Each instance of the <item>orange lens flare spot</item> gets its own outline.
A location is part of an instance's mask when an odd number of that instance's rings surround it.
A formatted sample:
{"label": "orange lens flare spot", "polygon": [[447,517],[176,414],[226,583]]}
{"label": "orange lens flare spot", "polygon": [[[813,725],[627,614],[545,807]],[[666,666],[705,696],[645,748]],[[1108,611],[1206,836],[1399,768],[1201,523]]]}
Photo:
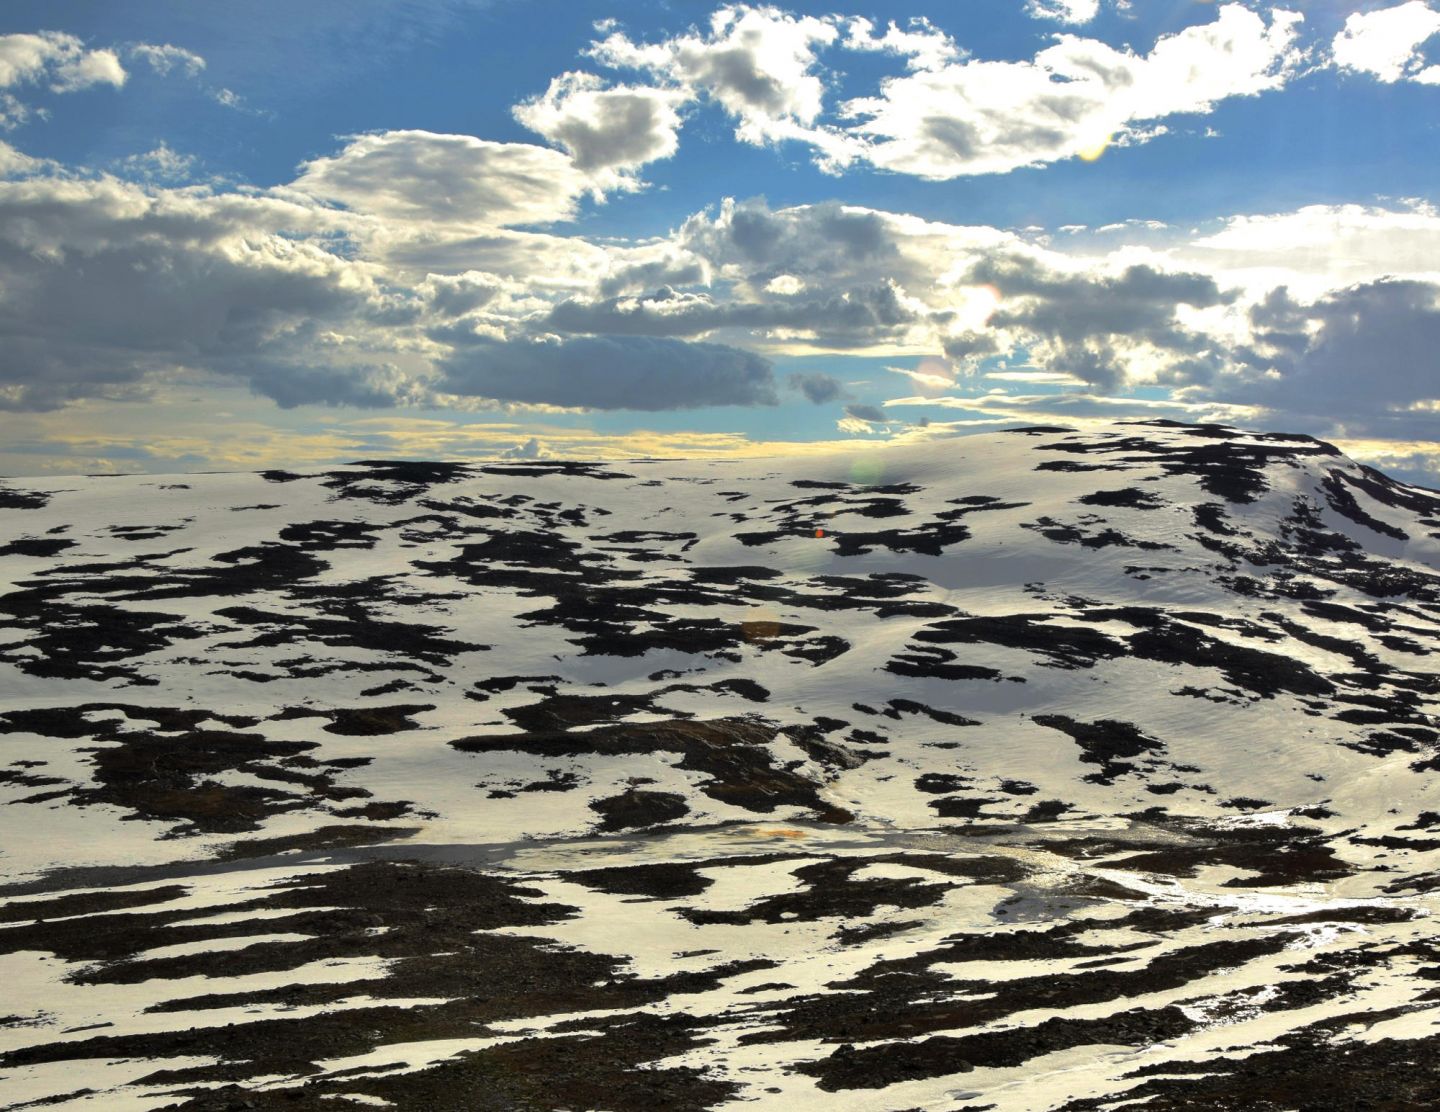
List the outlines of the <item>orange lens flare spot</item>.
{"label": "orange lens flare spot", "polygon": [[779,636],[781,632],[781,625],[778,621],[761,619],[741,622],[739,626],[741,635],[745,640],[752,643],[768,641]]}
{"label": "orange lens flare spot", "polygon": [[824,530],[821,528],[817,528],[815,531],[815,538],[823,538],[825,534]]}

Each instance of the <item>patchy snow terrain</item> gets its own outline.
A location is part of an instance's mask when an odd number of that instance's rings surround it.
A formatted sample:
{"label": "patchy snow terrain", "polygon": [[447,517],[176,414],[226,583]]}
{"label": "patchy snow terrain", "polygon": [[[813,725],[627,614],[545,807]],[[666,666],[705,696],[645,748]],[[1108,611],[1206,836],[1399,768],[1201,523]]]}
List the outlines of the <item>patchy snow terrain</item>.
{"label": "patchy snow terrain", "polygon": [[713,462],[435,464],[367,462],[329,472],[99,477],[0,483],[0,1106],[49,1108],[792,1109],[1408,1108],[1440,1105],[1440,684],[1431,655],[1440,626],[1440,495],[1396,483],[1307,438],[1151,422],[1092,432],[1040,427],[832,457]]}

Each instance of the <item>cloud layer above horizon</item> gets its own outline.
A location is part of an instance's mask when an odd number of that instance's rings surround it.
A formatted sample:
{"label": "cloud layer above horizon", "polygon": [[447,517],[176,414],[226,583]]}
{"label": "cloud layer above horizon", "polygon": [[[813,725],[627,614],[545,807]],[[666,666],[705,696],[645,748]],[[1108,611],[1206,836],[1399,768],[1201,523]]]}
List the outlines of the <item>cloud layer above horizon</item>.
{"label": "cloud layer above horizon", "polygon": [[[1440,475],[1435,431],[1440,402],[1440,218],[1435,196],[1327,195],[1284,207],[1237,201],[1229,177],[1217,203],[1194,202],[1187,219],[1005,224],[963,221],[925,200],[949,182],[992,184],[1167,151],[1180,168],[1225,106],[1337,90],[1332,95],[1440,97],[1440,9],[1421,1],[1343,13],[1319,29],[1288,9],[1227,2],[1135,46],[1086,26],[1125,18],[1126,6],[1090,0],[1028,6],[1036,49],[989,57],[936,14],[887,20],[759,6],[722,6],[693,23],[633,28],[603,21],[562,73],[538,73],[505,104],[516,131],[483,135],[405,125],[320,137],[284,180],[251,184],[188,152],[175,135],[99,164],[54,157],[42,137],[67,100],[124,98],[135,73],[240,116],[257,96],[212,83],[205,53],[191,42],[95,41],[66,29],[0,33],[0,430],[31,424],[1,461],[9,472],[146,460],[147,417],[178,396],[239,400],[248,420],[263,419],[263,404],[311,418],[285,427],[316,437],[351,419],[506,420],[503,440],[477,440],[476,451],[544,453],[607,413],[619,447],[654,414],[672,431],[715,432],[704,411],[724,409],[731,444],[937,436],[1015,420],[1162,416],[1293,427],[1341,438],[1414,476]],[[774,161],[774,177],[747,196],[707,195],[702,173],[681,198],[649,179],[726,145]],[[651,197],[682,215],[648,226],[636,208],[623,235],[589,230],[597,215]],[[778,436],[765,411],[799,412],[806,432]],[[85,431],[111,413],[112,453]]]}

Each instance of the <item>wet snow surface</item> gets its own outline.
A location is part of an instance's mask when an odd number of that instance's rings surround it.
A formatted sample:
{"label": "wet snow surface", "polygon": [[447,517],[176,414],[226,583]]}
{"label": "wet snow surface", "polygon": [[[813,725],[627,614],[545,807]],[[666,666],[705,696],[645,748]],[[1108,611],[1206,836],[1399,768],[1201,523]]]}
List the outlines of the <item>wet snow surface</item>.
{"label": "wet snow surface", "polygon": [[1440,495],[1399,485],[1309,438],[1133,423],[1098,433],[1032,428],[843,457],[729,462],[358,464],[331,472],[8,480],[0,493],[0,1106],[98,1108],[808,1109],[1413,1108],[1440,1103],[1440,688],[1431,653],[1440,624]]}

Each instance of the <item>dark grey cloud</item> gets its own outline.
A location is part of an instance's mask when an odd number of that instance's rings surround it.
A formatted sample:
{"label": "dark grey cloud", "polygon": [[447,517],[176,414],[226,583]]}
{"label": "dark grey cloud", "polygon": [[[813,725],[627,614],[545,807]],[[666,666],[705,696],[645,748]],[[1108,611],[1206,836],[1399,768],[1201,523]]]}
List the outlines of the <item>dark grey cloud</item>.
{"label": "dark grey cloud", "polygon": [[738,202],[727,201],[715,217],[699,216],[687,221],[678,237],[691,251],[718,264],[733,263],[745,268],[751,281],[759,284],[778,275],[819,276],[828,284],[858,267],[900,261],[894,234],[881,213],[848,209],[837,202],[826,202],[795,210],[773,213],[761,198]]}
{"label": "dark grey cloud", "polygon": [[[1007,330],[1013,339],[1032,346],[1032,356],[1046,370],[1069,374],[1103,391],[1114,391],[1125,385],[1131,353],[1137,344],[1146,343],[1165,353],[1171,366],[1163,373],[1182,383],[1220,372],[1225,362],[1214,350],[1214,341],[1178,323],[1177,310],[1183,304],[1202,309],[1233,302],[1238,294],[1224,290],[1207,274],[1163,271],[1144,264],[1133,265],[1118,274],[1058,273],[1027,257],[1011,255],[986,257],[974,265],[966,278],[970,283],[991,285],[1000,293],[1000,304],[987,322],[991,329]],[[987,354],[984,333],[945,345],[948,356]]]}
{"label": "dark grey cloud", "polygon": [[291,364],[265,366],[248,375],[252,392],[273,399],[280,407],[287,409],[302,405],[321,404],[332,407],[385,408],[420,400],[406,377],[392,367],[378,366],[355,367]]}
{"label": "dark grey cloud", "polygon": [[772,405],[778,402],[770,361],[752,352],[720,344],[688,342],[667,338],[628,335],[584,337],[556,340],[495,340],[477,337],[457,342],[452,353],[437,363],[442,376],[436,388],[443,392],[525,403],[605,409],[666,410],[725,405]]}
{"label": "dark grey cloud", "polygon": [[134,395],[153,374],[180,368],[247,377],[297,363],[297,351],[318,347],[329,329],[354,330],[390,311],[355,265],[319,252],[297,251],[290,242],[266,238],[266,222],[297,215],[285,207],[235,198],[158,200],[115,182],[75,183],[33,179],[0,186],[0,408],[51,409],[81,398]]}
{"label": "dark grey cloud", "polygon": [[1080,341],[1094,336],[1119,335],[1146,340],[1164,347],[1188,349],[1192,340],[1175,323],[1176,307],[1182,303],[1203,309],[1235,300],[1235,294],[1221,291],[1213,278],[1205,274],[1164,272],[1143,264],[1132,265],[1118,275],[1060,274],[1049,272],[1029,260],[996,257],[982,261],[970,270],[969,282],[994,285],[1005,299],[989,321],[992,327],[1019,327],[1063,341]]}
{"label": "dark grey cloud", "polygon": [[502,281],[494,275],[472,272],[453,276],[431,275],[426,284],[431,307],[440,316],[453,317],[465,314],[488,304],[495,298],[502,288]]}
{"label": "dark grey cloud", "polygon": [[884,410],[876,406],[865,404],[849,404],[845,408],[846,415],[857,420],[873,423],[886,423],[899,419],[887,415]]}
{"label": "dark grey cloud", "polygon": [[999,349],[993,334],[985,332],[971,331],[948,337],[943,342],[942,349],[947,358],[958,360],[997,353]]}
{"label": "dark grey cloud", "polygon": [[[1284,287],[1274,290],[1250,312],[1255,341],[1235,354],[1243,366],[1238,374],[1213,378],[1207,387],[1210,395],[1304,413],[1327,413],[1342,419],[1368,415],[1372,418],[1395,409],[1440,397],[1440,285],[1418,280],[1384,279],[1333,292],[1308,305],[1299,304]],[[1435,414],[1425,413],[1429,439],[1435,436]]]}
{"label": "dark grey cloud", "polygon": [[683,287],[706,283],[710,273],[701,261],[693,257],[667,257],[632,264],[619,268],[599,282],[598,291],[602,298],[611,298],[627,292],[665,287]]}
{"label": "dark grey cloud", "polygon": [[840,399],[844,394],[844,388],[840,380],[831,375],[815,372],[805,372],[788,375],[786,385],[803,393],[810,402],[817,404],[823,404]]}
{"label": "dark grey cloud", "polygon": [[1102,391],[1113,392],[1126,384],[1126,360],[1112,345],[1102,341],[1080,342],[1069,341],[1058,344],[1044,357],[1043,364],[1047,370],[1071,375]]}

